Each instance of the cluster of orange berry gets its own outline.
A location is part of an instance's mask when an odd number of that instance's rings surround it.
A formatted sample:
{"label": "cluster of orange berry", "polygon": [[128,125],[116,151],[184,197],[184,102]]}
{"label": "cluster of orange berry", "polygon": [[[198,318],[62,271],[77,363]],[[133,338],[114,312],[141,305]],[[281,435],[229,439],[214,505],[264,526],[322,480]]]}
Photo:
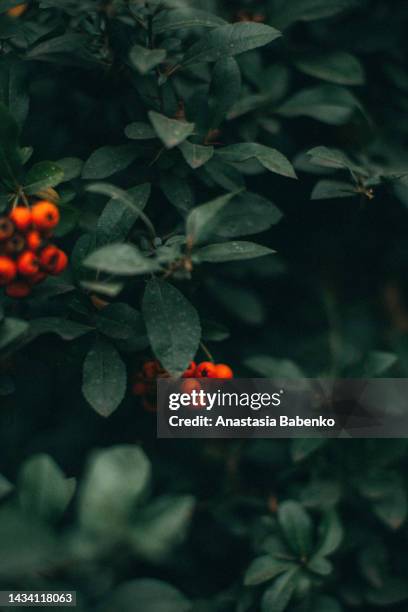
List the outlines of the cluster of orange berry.
{"label": "cluster of orange berry", "polygon": [[0,217],[0,286],[5,286],[6,295],[15,298],[23,298],[30,294],[33,286],[39,284],[49,275],[59,275],[66,268],[68,261],[67,255],[54,245],[49,243],[53,230],[59,222],[60,217],[58,209],[52,202],[44,200],[38,202],[31,207],[18,205],[13,208],[7,216]]}
{"label": "cluster of orange berry", "polygon": [[28,3],[21,3],[9,9],[8,8],[7,14],[8,16],[13,18],[17,18],[24,14],[28,8]]}
{"label": "cluster of orange berry", "polygon": [[[144,363],[142,371],[137,373],[133,386],[132,391],[134,395],[143,397],[143,405],[146,411],[155,411],[156,407],[156,381],[160,378],[169,378],[169,374],[161,365],[158,361],[149,361]],[[192,379],[208,378],[229,379],[233,379],[233,371],[227,364],[215,364],[208,361],[197,364],[192,361],[189,366],[182,376],[183,379]],[[195,380],[192,381],[186,380],[183,383],[183,391],[190,394],[192,390],[199,388],[199,383]]]}

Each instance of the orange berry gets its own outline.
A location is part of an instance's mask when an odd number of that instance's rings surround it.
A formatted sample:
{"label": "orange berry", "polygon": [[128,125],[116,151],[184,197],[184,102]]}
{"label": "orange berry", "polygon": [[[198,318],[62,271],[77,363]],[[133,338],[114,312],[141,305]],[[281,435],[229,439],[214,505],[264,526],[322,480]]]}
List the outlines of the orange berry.
{"label": "orange berry", "polygon": [[149,391],[149,385],[144,382],[141,379],[133,384],[132,391],[133,395],[140,396],[146,395]]}
{"label": "orange berry", "polygon": [[[195,391],[198,393],[203,389],[199,381],[194,379],[187,379],[182,382],[181,389],[182,393],[186,393],[190,395]],[[201,409],[206,407],[206,400],[200,397],[194,398],[192,395],[191,400],[190,409]],[[193,399],[195,400],[193,404]]]}
{"label": "orange berry", "polygon": [[25,248],[25,242],[24,237],[20,234],[15,234],[7,240],[4,244],[4,250],[6,254],[11,255],[15,255],[22,252]]}
{"label": "orange berry", "polygon": [[17,18],[24,14],[26,11],[28,7],[28,3],[21,3],[11,8],[7,11],[7,15],[12,18]]}
{"label": "orange berry", "polygon": [[143,373],[145,377],[149,379],[153,379],[157,377],[158,375],[162,370],[160,363],[157,361],[147,361],[143,366]]}
{"label": "orange berry", "polygon": [[32,209],[32,215],[33,223],[37,229],[44,230],[49,230],[54,228],[59,222],[60,218],[60,214],[58,208],[53,203],[46,200],[43,200],[34,205]]}
{"label": "orange berry", "polygon": [[0,241],[2,241],[6,240],[11,237],[14,233],[15,229],[14,225],[8,217],[1,217],[0,220]]}
{"label": "orange berry", "polygon": [[30,250],[35,251],[36,251],[42,246],[43,240],[40,233],[36,230],[31,230],[26,236],[26,240],[27,246]]}
{"label": "orange berry", "polygon": [[39,262],[37,256],[33,252],[29,251],[24,251],[19,257],[17,261],[17,268],[19,273],[23,276],[35,276],[39,271]]}
{"label": "orange berry", "polygon": [[42,250],[40,257],[40,263],[42,268],[47,272],[52,275],[57,275],[63,272],[63,270],[67,267],[68,261],[68,257],[64,252],[53,245],[49,245]]}
{"label": "orange berry", "polygon": [[31,292],[31,288],[27,282],[21,281],[16,281],[9,284],[6,288],[6,293],[9,297],[16,298],[23,298],[28,296]]}
{"label": "orange berry", "polygon": [[196,375],[195,374],[197,366],[195,362],[193,360],[189,365],[189,366],[183,374],[182,377],[185,378],[192,378]]}
{"label": "orange berry", "polygon": [[0,256],[0,285],[5,285],[12,281],[15,277],[17,273],[17,269],[16,265],[13,260],[8,257]]}
{"label": "orange berry", "polygon": [[197,378],[216,378],[216,369],[215,365],[211,362],[203,362],[198,365],[198,366],[196,370],[196,374],[195,374]]}
{"label": "orange berry", "polygon": [[32,222],[32,215],[31,211],[28,207],[22,206],[18,206],[12,210],[9,215],[10,220],[12,221],[17,229],[23,232],[27,231],[30,226]]}
{"label": "orange berry", "polygon": [[234,375],[232,370],[228,365],[224,364],[217,364],[215,370],[216,368],[216,377],[222,379],[232,379]]}
{"label": "orange berry", "polygon": [[191,394],[193,390],[199,391],[202,389],[201,385],[199,381],[194,379],[189,378],[191,379],[184,380],[182,383],[181,388],[182,393],[186,393]]}

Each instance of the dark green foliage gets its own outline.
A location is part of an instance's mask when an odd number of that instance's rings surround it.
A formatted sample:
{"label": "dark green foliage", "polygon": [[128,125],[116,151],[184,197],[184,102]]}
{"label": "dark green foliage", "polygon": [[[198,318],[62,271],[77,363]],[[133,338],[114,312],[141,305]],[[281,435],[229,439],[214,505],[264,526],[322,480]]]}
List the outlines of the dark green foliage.
{"label": "dark green foliage", "polygon": [[407,212],[408,196],[406,33],[408,13],[405,3],[380,0],[31,0],[27,12],[15,20],[6,14],[19,0],[0,0],[0,211],[21,196],[59,199],[61,218],[56,240],[70,254],[70,267],[63,277],[49,279],[21,303],[0,296],[0,588],[78,590],[78,610],[110,612],[287,612],[405,611],[408,599],[406,558],[407,496],[405,440],[360,440],[156,441],[155,419],[130,392],[133,381],[143,362],[157,357],[171,374],[180,375],[193,358],[206,359],[206,343],[217,360],[231,364],[237,376],[289,378],[321,376],[405,377],[408,370]]}

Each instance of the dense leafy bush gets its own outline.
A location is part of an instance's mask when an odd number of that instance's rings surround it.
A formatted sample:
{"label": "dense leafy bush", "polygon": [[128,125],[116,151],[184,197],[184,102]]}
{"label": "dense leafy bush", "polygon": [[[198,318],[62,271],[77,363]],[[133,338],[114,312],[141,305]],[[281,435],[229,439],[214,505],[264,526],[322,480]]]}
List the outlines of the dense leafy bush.
{"label": "dense leafy bush", "polygon": [[408,204],[406,32],[408,13],[406,5],[378,0],[110,0],[34,0],[21,11],[19,0],[0,0],[0,207],[5,216],[16,203],[56,202],[62,216],[53,238],[69,255],[70,265],[61,277],[48,277],[23,300],[0,297],[0,430],[2,469],[0,485],[1,588],[77,589],[80,610],[167,612],[334,612],[357,609],[405,610],[408,593],[405,562],[407,501],[404,440],[184,441],[155,441],[155,418],[130,391],[143,362],[155,357],[171,375],[180,375],[194,358],[229,362],[238,376],[405,376],[408,366],[406,289]]}

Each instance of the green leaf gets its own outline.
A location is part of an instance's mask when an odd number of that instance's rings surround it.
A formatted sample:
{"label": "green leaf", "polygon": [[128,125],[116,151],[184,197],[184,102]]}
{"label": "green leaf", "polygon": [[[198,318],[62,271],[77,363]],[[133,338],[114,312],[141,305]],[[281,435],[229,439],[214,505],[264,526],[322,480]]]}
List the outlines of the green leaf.
{"label": "green leaf", "polygon": [[13,491],[14,487],[4,476],[0,474],[0,500],[6,497],[7,496]]}
{"label": "green leaf", "polygon": [[88,333],[94,329],[92,327],[70,320],[57,317],[41,317],[31,321],[29,331],[30,339],[33,339],[41,335],[52,333],[56,334],[65,341],[72,341]]}
{"label": "green leaf", "polygon": [[74,493],[76,484],[74,479],[66,478],[61,470],[51,457],[44,454],[40,454],[31,457],[23,465],[18,478],[18,500],[22,509],[30,515],[47,522],[51,522],[58,521],[66,509]]}
{"label": "green leaf", "polygon": [[153,128],[149,124],[141,122],[134,122],[125,127],[125,134],[129,139],[138,140],[148,140],[156,138],[156,134]]}
{"label": "green leaf", "polygon": [[[151,192],[151,185],[146,183],[132,188],[125,192],[127,196],[126,200],[121,199],[114,197],[108,202],[98,220],[96,231],[98,243],[110,243],[126,239],[130,231],[149,200]],[[132,204],[128,202],[128,197]]]}
{"label": "green leaf", "polygon": [[59,168],[63,171],[63,176],[62,180],[64,183],[72,180],[81,176],[83,166],[83,162],[81,159],[73,157],[68,157],[58,160],[56,163]]}
{"label": "green leaf", "polygon": [[207,285],[213,296],[226,310],[241,321],[249,325],[260,325],[265,322],[266,312],[264,304],[255,291],[242,285],[227,282],[226,280],[218,281],[212,279],[207,281]]}
{"label": "green leaf", "polygon": [[385,607],[393,606],[403,601],[408,600],[408,585],[406,579],[398,576],[389,576],[381,586],[381,588],[368,588],[366,591],[366,598],[368,603],[376,606]]}
{"label": "green leaf", "polygon": [[17,124],[10,112],[4,104],[0,102],[0,178],[7,182],[8,185],[15,186],[16,176],[21,169],[21,161],[19,149],[19,129]]}
{"label": "green leaf", "polygon": [[[145,184],[132,188],[127,192],[120,188],[108,183],[94,183],[87,186],[87,191],[104,195],[109,197],[113,200],[118,201],[125,205],[135,215],[141,219],[153,237],[155,234],[154,227],[149,219],[142,210],[145,206],[150,195],[150,184]],[[109,221],[114,214],[109,214],[104,221]],[[128,225],[128,216],[125,215],[124,223]],[[122,210],[117,216],[122,217]],[[115,205],[112,201],[112,207]],[[118,221],[121,228],[121,222]]]}
{"label": "green leaf", "polygon": [[289,3],[285,0],[271,0],[270,4],[271,14],[271,21],[279,27],[285,28],[291,25],[297,21],[311,21],[330,17],[348,9],[356,5],[356,0],[293,0]]}
{"label": "green leaf", "polygon": [[180,144],[193,133],[195,127],[194,124],[183,121],[172,119],[154,111],[149,111],[149,118],[154,128],[157,135],[164,144],[166,148],[170,149],[175,147]]}
{"label": "green leaf", "polygon": [[29,576],[37,575],[47,567],[59,562],[61,554],[57,547],[57,541],[51,530],[44,523],[40,523],[19,511],[15,505],[9,504],[3,504],[0,511],[0,540],[2,544],[2,554],[0,558],[0,575],[3,581],[9,582],[18,579],[27,580]]}
{"label": "green leaf", "polygon": [[24,125],[29,109],[28,82],[27,73],[27,69],[25,64],[21,62],[16,62],[10,63],[5,61],[0,64],[0,100],[12,113],[16,121],[20,127]]}
{"label": "green leaf", "polygon": [[145,578],[131,581],[124,583],[115,590],[107,606],[102,608],[102,612],[130,612],[130,610],[148,612],[189,612],[193,609],[191,603],[186,599],[182,593],[170,585],[162,581],[155,579],[149,579]]}
{"label": "green leaf", "polygon": [[269,555],[264,555],[253,560],[245,573],[244,580],[245,586],[255,586],[271,580],[286,571],[294,567],[294,563],[287,561],[280,560]]}
{"label": "green leaf", "polygon": [[398,474],[391,472],[382,471],[371,474],[359,483],[359,489],[362,495],[372,502],[375,515],[386,525],[392,529],[399,529],[405,521],[408,513],[408,501],[405,486]]}
{"label": "green leaf", "polygon": [[278,506],[278,521],[286,540],[293,552],[302,557],[307,557],[311,552],[313,545],[313,526],[310,517],[301,505],[294,501],[289,500],[282,503]]}
{"label": "green leaf", "polygon": [[326,168],[345,169],[363,176],[367,173],[362,167],[354,163],[343,151],[336,149],[323,146],[317,146],[308,151],[307,155],[311,164],[320,166]]}
{"label": "green leaf", "polygon": [[[240,97],[241,89],[241,72],[237,62],[234,58],[228,57],[218,60],[214,67],[210,89],[210,96],[212,97],[210,109],[210,125],[213,129],[219,126]],[[228,82],[228,87],[224,86]]]}
{"label": "green leaf", "polygon": [[134,144],[127,144],[116,146],[105,146],[94,151],[85,163],[82,172],[82,179],[104,179],[125,169],[134,161],[143,154],[143,151]]}
{"label": "green leaf", "polygon": [[386,372],[396,363],[398,359],[395,354],[383,351],[371,351],[367,356],[363,363],[363,367],[362,378],[373,378],[382,376]]}
{"label": "green leaf", "polygon": [[149,72],[164,61],[167,54],[165,49],[148,49],[139,45],[134,45],[129,54],[130,63],[134,66],[139,73],[143,75]]}
{"label": "green leaf", "polygon": [[68,32],[68,33],[48,39],[30,48],[25,57],[31,59],[60,62],[61,60],[61,54],[76,55],[83,61],[92,58],[87,52],[86,44],[89,43],[89,38],[82,33]]}
{"label": "green leaf", "polygon": [[266,45],[282,35],[279,31],[267,25],[247,22],[240,22],[219,27],[211,31],[205,35],[188,50],[185,55],[183,61],[183,66],[189,66],[196,63],[217,61],[225,57],[238,55],[244,52]]}
{"label": "green leaf", "polygon": [[108,342],[99,338],[88,353],[83,366],[83,379],[82,390],[85,398],[95,411],[103,417],[108,417],[117,409],[125,396],[127,381],[126,367],[116,349]]}
{"label": "green leaf", "polygon": [[195,261],[202,262],[208,262],[213,263],[230,261],[251,259],[268,255],[275,253],[272,249],[254,243],[242,241],[234,241],[225,243],[209,245],[194,251],[193,256]]}
{"label": "green leaf", "polygon": [[93,452],[89,461],[84,478],[80,488],[79,505],[79,518],[81,526],[87,531],[97,533],[108,539],[122,533],[130,521],[136,505],[143,499],[150,484],[151,474],[151,468],[150,463],[143,451],[138,446],[128,445],[121,445]]}
{"label": "green leaf", "polygon": [[188,181],[184,178],[179,177],[172,173],[162,173],[160,179],[160,187],[167,199],[179,212],[184,213],[190,211],[194,205],[195,201],[194,193]]}
{"label": "green leaf", "polygon": [[324,179],[318,182],[314,188],[311,195],[311,200],[332,199],[348,197],[354,197],[358,195],[355,187],[352,183],[348,183],[339,181],[327,180]]}
{"label": "green leaf", "polygon": [[154,259],[146,257],[136,246],[130,244],[114,243],[102,247],[93,252],[84,260],[83,265],[90,268],[101,271],[122,276],[130,276],[154,272],[159,269],[159,265]]}
{"label": "green leaf", "polygon": [[265,591],[262,597],[261,604],[261,612],[283,612],[287,607],[291,598],[295,591],[298,574],[298,569],[292,569],[277,578]]}
{"label": "green leaf", "polygon": [[179,146],[184,158],[190,167],[194,170],[204,165],[213,157],[214,153],[214,148],[211,146],[204,146],[192,143],[186,140]]}
{"label": "green leaf", "polygon": [[301,90],[279,107],[278,112],[285,117],[291,117],[306,116],[321,121],[330,125],[342,125],[348,122],[355,110],[361,109],[361,105],[351,92],[341,87],[333,85],[323,85],[321,86]]}
{"label": "green leaf", "polygon": [[230,337],[230,333],[228,329],[223,325],[219,323],[212,320],[208,320],[204,319],[202,322],[202,339],[215,342],[220,342],[225,340]]}
{"label": "green leaf", "polygon": [[177,545],[182,543],[189,529],[195,503],[193,496],[186,495],[184,496],[168,496],[159,498],[151,503],[139,513],[136,523],[132,528],[130,536],[130,543],[134,552],[141,558],[154,562],[161,561],[167,557]]}
{"label": "green leaf", "polygon": [[315,552],[315,556],[328,556],[338,549],[343,537],[343,530],[340,522],[338,516],[335,511],[329,511],[324,516],[319,526],[319,542]]}
{"label": "green leaf", "polygon": [[212,28],[221,26],[226,23],[223,19],[209,12],[193,8],[182,8],[178,9],[161,11],[153,20],[153,29],[155,34],[159,34],[170,31],[181,29],[201,27]]}
{"label": "green leaf", "polygon": [[100,311],[95,317],[96,328],[102,333],[115,340],[128,340],[136,336],[141,337],[145,336],[146,332],[141,315],[139,312],[126,303],[115,303],[107,306]]}
{"label": "green leaf", "polygon": [[217,155],[229,163],[242,163],[252,159],[256,160],[266,169],[272,172],[291,178],[296,178],[296,174],[292,165],[286,157],[278,151],[267,146],[255,143],[241,143],[227,146],[217,152]]}
{"label": "green leaf", "polygon": [[40,162],[36,164],[30,169],[25,178],[24,185],[24,190],[28,196],[35,194],[41,190],[56,186],[61,183],[64,177],[64,172],[56,163],[44,161],[46,162]]}
{"label": "green leaf", "polygon": [[217,218],[218,213],[235,197],[236,193],[229,193],[216,199],[195,208],[189,213],[186,222],[186,232],[188,236],[194,244],[199,244],[207,239],[215,230],[218,227]]}
{"label": "green leaf", "polygon": [[0,350],[6,349],[10,344],[14,342],[20,338],[26,333],[29,328],[28,322],[18,319],[7,317],[3,322],[0,327]]}
{"label": "green leaf", "polygon": [[247,358],[244,363],[249,368],[258,374],[266,378],[273,378],[300,379],[304,377],[303,373],[295,363],[289,360],[274,358],[268,355],[254,355],[254,356]]}
{"label": "green leaf", "polygon": [[232,203],[220,211],[216,218],[217,228],[217,236],[220,238],[233,238],[239,236],[243,236],[257,234],[266,230],[280,221],[282,217],[282,213],[272,202],[265,198],[256,194],[245,191],[235,197]]}
{"label": "green leaf", "polygon": [[306,74],[327,81],[341,85],[360,85],[364,84],[365,78],[363,67],[358,59],[349,53],[340,51],[323,55],[311,56],[304,56],[295,62],[297,68]]}
{"label": "green leaf", "polygon": [[304,460],[321,448],[327,444],[327,439],[321,438],[298,438],[291,441],[291,455],[294,462],[297,463]]}
{"label": "green leaf", "polygon": [[326,576],[333,572],[333,566],[326,558],[319,555],[315,555],[309,560],[307,564],[307,568],[312,572],[322,576]]}
{"label": "green leaf", "polygon": [[124,289],[124,284],[119,282],[109,282],[87,281],[85,280],[80,283],[83,288],[87,291],[94,293],[101,294],[110,297],[115,297]]}
{"label": "green leaf", "polygon": [[240,172],[233,166],[225,162],[219,157],[214,156],[206,165],[202,170],[202,173],[211,186],[219,186],[226,191],[234,191],[234,192],[245,189],[245,182]]}
{"label": "green leaf", "polygon": [[173,376],[177,376],[183,373],[189,364],[193,360],[198,349],[201,335],[201,328],[197,312],[188,300],[174,287],[166,282],[154,279],[147,284],[143,300],[142,310],[150,342],[155,355],[165,369]]}

